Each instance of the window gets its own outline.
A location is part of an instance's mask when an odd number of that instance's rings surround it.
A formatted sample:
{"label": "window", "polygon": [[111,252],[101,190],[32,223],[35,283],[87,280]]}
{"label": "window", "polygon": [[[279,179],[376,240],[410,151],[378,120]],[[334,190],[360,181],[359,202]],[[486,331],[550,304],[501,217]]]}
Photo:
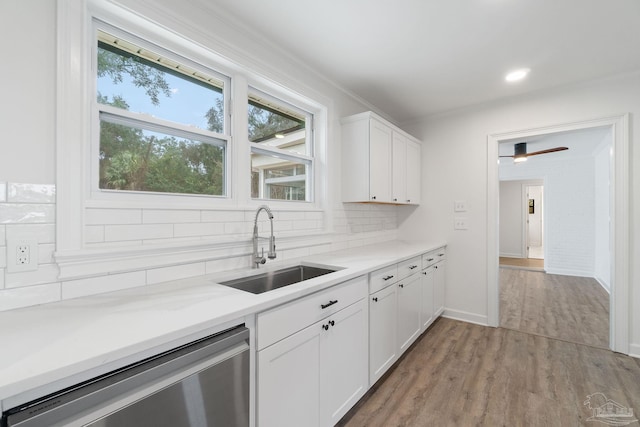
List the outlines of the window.
{"label": "window", "polygon": [[225,110],[225,92],[229,82],[227,78],[162,49],[105,26],[97,31],[96,68],[96,109],[99,126],[99,139],[96,154],[98,161],[96,187],[103,191],[127,191],[219,196],[227,195],[226,172],[228,135]]}
{"label": "window", "polygon": [[312,201],[313,151],[313,118],[312,114],[255,90],[251,90],[248,101],[248,133],[251,146],[251,198],[263,199],[303,201]]}

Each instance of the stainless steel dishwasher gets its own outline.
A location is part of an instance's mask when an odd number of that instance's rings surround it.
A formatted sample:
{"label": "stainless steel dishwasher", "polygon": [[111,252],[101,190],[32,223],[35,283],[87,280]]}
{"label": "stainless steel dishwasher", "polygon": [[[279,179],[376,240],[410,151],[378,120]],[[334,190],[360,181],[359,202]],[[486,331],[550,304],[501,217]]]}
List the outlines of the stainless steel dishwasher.
{"label": "stainless steel dishwasher", "polygon": [[38,427],[69,426],[113,427],[148,427],[169,426],[174,427],[249,426],[249,330],[242,325],[234,328],[163,353],[38,400],[7,411],[2,415],[2,427]]}

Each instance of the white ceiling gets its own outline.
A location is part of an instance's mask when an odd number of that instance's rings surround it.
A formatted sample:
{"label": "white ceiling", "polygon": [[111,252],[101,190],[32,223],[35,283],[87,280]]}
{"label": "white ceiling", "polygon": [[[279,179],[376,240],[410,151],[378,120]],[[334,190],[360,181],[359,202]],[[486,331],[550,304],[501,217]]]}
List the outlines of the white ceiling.
{"label": "white ceiling", "polygon": [[[611,132],[611,128],[607,126],[565,132],[561,132],[522,139],[523,138],[506,141],[499,144],[499,155],[513,155],[515,144],[521,142],[527,142],[527,153],[558,147],[567,147],[569,150],[528,157],[527,163],[561,159],[566,159],[588,157],[592,157],[595,151],[605,144],[612,145]],[[500,164],[512,164],[513,160],[510,158],[502,158]]]}
{"label": "white ceiling", "polygon": [[[398,122],[534,91],[640,70],[640,0],[280,0],[212,0],[209,5],[252,33],[261,44],[268,40],[346,89],[372,104]],[[530,77],[518,84],[506,84],[503,78],[507,71],[521,67],[531,68]]]}

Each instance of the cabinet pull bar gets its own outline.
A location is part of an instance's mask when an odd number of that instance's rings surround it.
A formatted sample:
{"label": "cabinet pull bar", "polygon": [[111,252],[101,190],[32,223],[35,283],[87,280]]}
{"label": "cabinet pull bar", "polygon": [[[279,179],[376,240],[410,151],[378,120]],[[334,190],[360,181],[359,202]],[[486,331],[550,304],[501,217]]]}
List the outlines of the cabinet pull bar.
{"label": "cabinet pull bar", "polygon": [[417,268],[417,265],[411,265],[413,266],[409,266],[409,269],[413,270],[413,269]]}
{"label": "cabinet pull bar", "polygon": [[325,309],[339,302],[337,301],[339,300],[330,300],[330,302],[325,304],[321,304],[321,309]]}
{"label": "cabinet pull bar", "polygon": [[382,280],[386,281],[394,277],[393,275],[390,275],[382,278],[384,279]]}

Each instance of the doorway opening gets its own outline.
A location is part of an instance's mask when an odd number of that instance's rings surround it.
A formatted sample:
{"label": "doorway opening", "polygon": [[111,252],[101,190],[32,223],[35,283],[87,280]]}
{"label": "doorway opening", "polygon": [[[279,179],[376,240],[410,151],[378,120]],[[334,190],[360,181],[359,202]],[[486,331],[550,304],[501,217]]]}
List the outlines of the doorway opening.
{"label": "doorway opening", "polygon": [[[499,257],[500,251],[499,242],[500,236],[499,231],[500,169],[498,160],[500,143],[546,135],[604,127],[610,130],[612,139],[609,158],[610,164],[610,185],[611,193],[608,201],[610,215],[607,253],[610,267],[609,278],[610,287],[609,320],[609,348],[622,353],[629,354],[629,312],[627,303],[629,295],[629,220],[628,213],[629,159],[628,114],[580,122],[556,125],[540,128],[488,135],[488,156],[487,160],[488,182],[488,216],[487,271],[489,288],[488,297],[488,325],[498,327],[500,317]],[[554,238],[561,239],[557,232],[550,232],[549,217],[543,218],[544,235],[543,246],[547,246],[545,253],[545,266],[562,270],[561,266],[552,263],[553,259],[549,259],[549,248],[552,244],[549,239]],[[574,196],[563,199],[570,203],[582,200]],[[543,197],[548,206],[548,184]],[[522,179],[531,178],[523,176]]]}

